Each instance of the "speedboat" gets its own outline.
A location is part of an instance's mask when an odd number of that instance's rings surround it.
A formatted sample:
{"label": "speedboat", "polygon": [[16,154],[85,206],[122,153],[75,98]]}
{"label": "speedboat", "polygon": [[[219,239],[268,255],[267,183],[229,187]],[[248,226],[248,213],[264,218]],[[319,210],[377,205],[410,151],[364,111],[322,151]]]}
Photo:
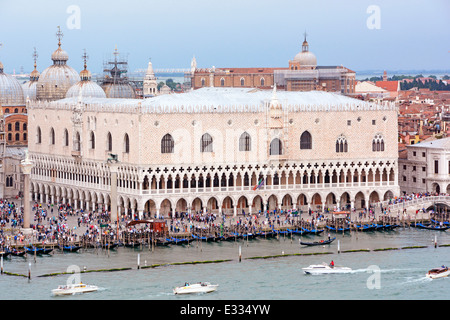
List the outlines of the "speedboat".
{"label": "speedboat", "polygon": [[214,285],[209,283],[210,282],[199,282],[201,283],[197,283],[191,284],[186,282],[184,286],[177,287],[173,289],[174,294],[181,294],[200,293],[207,293],[215,291],[217,289],[218,285]]}
{"label": "speedboat", "polygon": [[448,267],[444,266],[441,267],[432,269],[427,272],[426,277],[433,279],[439,278],[446,277],[450,275],[450,271]]}
{"label": "speedboat", "polygon": [[58,286],[58,288],[52,290],[53,295],[57,296],[64,295],[71,295],[79,293],[83,293],[97,291],[98,287],[94,285],[91,285],[80,283],[79,284],[63,285]]}
{"label": "speedboat", "polygon": [[310,265],[309,267],[303,268],[301,269],[303,270],[305,274],[321,274],[340,273],[348,273],[352,272],[352,269],[348,267],[336,266],[331,266],[325,263],[317,265]]}

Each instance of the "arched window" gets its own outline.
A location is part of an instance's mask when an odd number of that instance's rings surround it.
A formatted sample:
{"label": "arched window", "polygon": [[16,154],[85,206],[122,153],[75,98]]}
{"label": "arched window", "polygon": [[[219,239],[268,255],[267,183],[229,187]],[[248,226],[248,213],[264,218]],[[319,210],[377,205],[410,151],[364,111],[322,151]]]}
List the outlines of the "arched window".
{"label": "arched window", "polygon": [[347,141],[345,137],[346,136],[340,135],[336,141],[336,152],[340,153],[344,152],[348,152],[348,146]]}
{"label": "arched window", "polygon": [[20,123],[19,122],[15,122],[15,131],[20,131]]}
{"label": "arched window", "polygon": [[225,80],[226,79],[222,78],[220,80],[220,85],[223,87],[225,84]]}
{"label": "arched window", "polygon": [[18,113],[18,108],[15,108],[14,111],[14,113]]}
{"label": "arched window", "polygon": [[372,146],[372,151],[376,152],[380,152],[384,151],[384,140],[381,134],[377,134],[373,139]]}
{"label": "arched window", "polygon": [[95,149],[95,135],[93,131],[92,132],[91,130],[90,135],[89,145],[91,149]]}
{"label": "arched window", "polygon": [[20,135],[21,134],[17,133],[15,135],[15,141],[20,141]]}
{"label": "arched window", "polygon": [[10,112],[9,108],[6,108],[5,111],[5,113],[10,113]]}
{"label": "arched window", "polygon": [[106,150],[108,151],[112,151],[112,136],[110,132],[109,131],[107,135],[106,148],[107,146]]}
{"label": "arched window", "polygon": [[26,131],[27,129],[27,123],[23,123],[23,130]]}
{"label": "arched window", "polygon": [[242,78],[240,80],[240,85],[243,86],[245,85],[245,80],[246,79]]}
{"label": "arched window", "polygon": [[239,151],[251,151],[251,139],[250,135],[246,132],[245,132],[240,136],[239,143]]}
{"label": "arched window", "polygon": [[204,87],[205,85],[205,79],[203,78],[201,78],[201,86]]}
{"label": "arched window", "polygon": [[263,86],[265,85],[265,79],[262,77],[260,80],[260,85]]}
{"label": "arched window", "polygon": [[12,125],[10,122],[7,127],[8,129],[8,131],[12,131]]}
{"label": "arched window", "polygon": [[55,143],[55,132],[53,128],[51,128],[50,131],[50,145],[54,145]]}
{"label": "arched window", "polygon": [[69,134],[67,129],[64,130],[63,145],[65,146],[69,146]]}
{"label": "arched window", "polygon": [[165,134],[167,135],[164,135],[161,141],[161,153],[174,153],[174,140],[170,134]]}
{"label": "arched window", "polygon": [[26,141],[27,139],[27,133],[23,133],[23,140]]}
{"label": "arched window", "polygon": [[207,133],[206,133],[202,136],[201,141],[201,152],[213,152],[213,140],[211,136]]}
{"label": "arched window", "polygon": [[81,151],[81,137],[79,132],[76,132],[75,136],[74,145],[74,150],[77,151]]}
{"label": "arched window", "polygon": [[270,148],[269,153],[271,155],[282,155],[283,152],[282,147],[282,143],[280,139],[276,138],[275,139],[274,138],[270,144]]}
{"label": "arched window", "polygon": [[36,143],[39,144],[42,142],[42,136],[40,127],[37,128],[36,137]]}
{"label": "arched window", "polygon": [[125,153],[129,153],[130,149],[129,137],[128,134],[125,134],[124,139],[124,147],[123,149]]}
{"label": "arched window", "polygon": [[8,133],[8,141],[11,141],[12,139],[12,134],[10,133]]}
{"label": "arched window", "polygon": [[300,149],[312,149],[312,138],[311,134],[307,131],[304,131],[301,136],[300,139]]}

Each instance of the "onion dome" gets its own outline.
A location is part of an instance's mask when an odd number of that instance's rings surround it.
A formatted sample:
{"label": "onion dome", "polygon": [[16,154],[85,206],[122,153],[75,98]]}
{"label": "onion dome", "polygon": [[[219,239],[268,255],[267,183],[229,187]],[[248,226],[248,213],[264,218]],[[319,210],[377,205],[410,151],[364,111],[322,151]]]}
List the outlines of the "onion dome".
{"label": "onion dome", "polygon": [[25,105],[25,100],[23,90],[21,85],[14,77],[3,72],[3,65],[0,61],[0,105],[5,106],[14,106]]}
{"label": "onion dome", "polygon": [[61,47],[61,41],[62,34],[59,29],[57,35],[59,40],[58,44],[58,48],[52,55],[53,65],[44,70],[41,74],[38,81],[37,86],[36,98],[39,100],[47,100],[51,101],[65,98],[68,89],[80,80],[80,77],[74,69],[67,65],[68,55]]}
{"label": "onion dome", "polygon": [[38,70],[37,69],[37,63],[36,61],[38,56],[36,50],[35,48],[33,56],[34,58],[34,69],[30,74],[30,80],[22,84],[22,86],[24,93],[24,97],[25,99],[36,100],[36,95],[37,81],[39,80],[40,74]]}
{"label": "onion dome", "polygon": [[91,74],[89,70],[87,70],[86,60],[87,58],[86,53],[84,56],[85,60],[84,65],[84,69],[80,73],[80,78],[82,79],[67,90],[66,98],[79,97],[81,92],[82,97],[101,98],[106,98],[106,95],[103,89],[95,82],[91,80]]}

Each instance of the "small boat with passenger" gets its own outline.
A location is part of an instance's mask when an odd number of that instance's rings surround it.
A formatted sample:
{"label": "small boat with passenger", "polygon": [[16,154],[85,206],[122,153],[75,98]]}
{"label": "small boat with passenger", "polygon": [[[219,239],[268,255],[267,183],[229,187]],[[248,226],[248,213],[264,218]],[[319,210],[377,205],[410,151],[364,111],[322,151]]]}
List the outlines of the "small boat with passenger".
{"label": "small boat with passenger", "polygon": [[321,263],[323,264],[315,265],[311,265],[305,268],[302,268],[305,274],[324,274],[343,273],[348,273],[352,272],[352,269],[348,267],[330,265],[325,263]]}
{"label": "small boat with passenger", "polygon": [[334,237],[327,240],[323,240],[311,242],[306,242],[300,241],[301,246],[302,245],[311,246],[323,245],[327,244],[331,244],[336,238],[337,237]]}
{"label": "small boat with passenger", "polygon": [[432,269],[427,272],[426,277],[429,278],[433,279],[446,277],[450,275],[450,271],[448,267],[446,266],[441,266],[440,268],[436,268]]}
{"label": "small boat with passenger", "polygon": [[56,296],[67,295],[71,295],[81,293],[93,292],[98,290],[98,287],[94,285],[91,285],[80,283],[77,284],[63,285],[58,286],[58,288],[52,290],[52,294]]}
{"label": "small boat with passenger", "polygon": [[218,286],[217,284],[215,285],[211,284],[208,282],[202,282],[191,284],[186,282],[184,286],[177,287],[173,289],[173,293],[176,294],[181,294],[202,293],[207,293],[212,292],[216,290]]}

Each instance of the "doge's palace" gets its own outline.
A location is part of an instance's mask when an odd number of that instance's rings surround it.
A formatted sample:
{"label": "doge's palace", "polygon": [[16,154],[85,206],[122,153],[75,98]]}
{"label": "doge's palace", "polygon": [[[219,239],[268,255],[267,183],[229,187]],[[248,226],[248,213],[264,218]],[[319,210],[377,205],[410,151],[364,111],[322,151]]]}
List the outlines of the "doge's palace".
{"label": "doge's palace", "polygon": [[88,210],[111,209],[111,174],[107,160],[111,154],[118,156],[117,187],[117,204],[120,215],[151,213],[152,217],[163,214],[204,210],[211,212],[231,214],[256,212],[278,208],[285,210],[292,209],[311,210],[340,207],[365,208],[371,203],[399,195],[397,154],[397,107],[392,103],[379,104],[361,101],[335,93],[319,91],[300,92],[238,88],[208,87],[184,93],[158,96],[143,100],[133,99],[92,98],[80,96],[53,101],[28,101],[29,123],[29,155],[35,164],[31,176],[31,194],[36,201],[69,203],[75,208]]}

